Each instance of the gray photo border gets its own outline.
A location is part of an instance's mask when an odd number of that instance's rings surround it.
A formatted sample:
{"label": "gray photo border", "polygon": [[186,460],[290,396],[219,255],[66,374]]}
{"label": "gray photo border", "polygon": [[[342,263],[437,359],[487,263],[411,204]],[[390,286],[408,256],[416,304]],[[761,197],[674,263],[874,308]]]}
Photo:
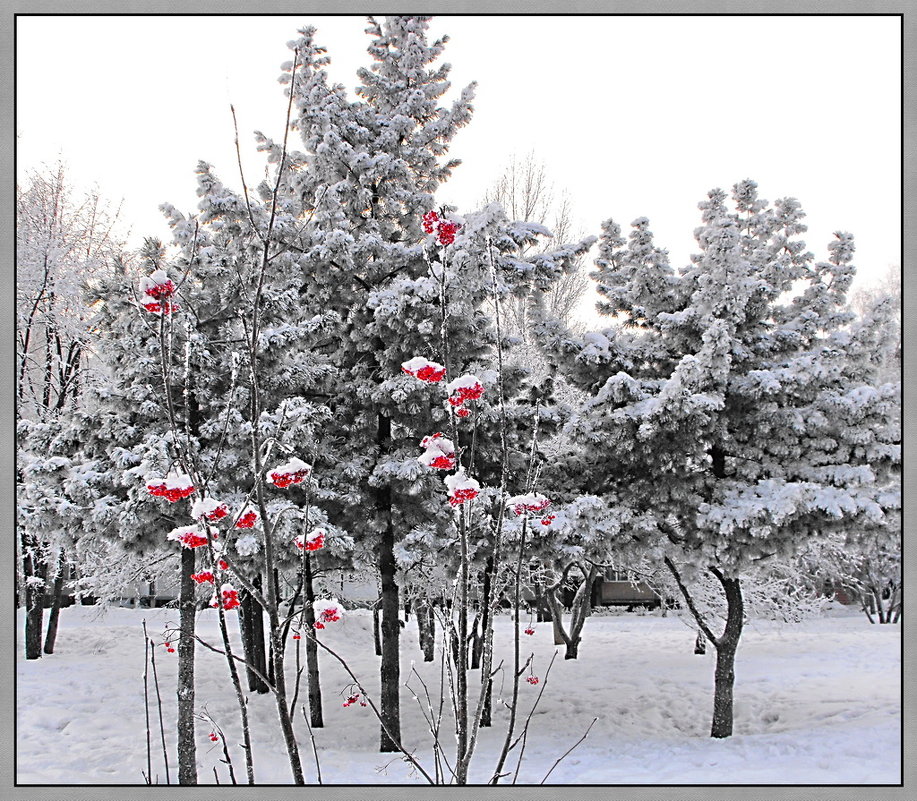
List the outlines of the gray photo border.
{"label": "gray photo border", "polygon": [[[1,473],[3,494],[13,502],[2,505],[3,546],[0,550],[0,581],[6,602],[0,605],[0,677],[0,710],[5,737],[0,740],[0,798],[26,800],[114,801],[179,798],[221,801],[244,799],[349,801],[477,798],[555,801],[559,794],[556,787],[439,788],[392,786],[227,787],[61,786],[34,787],[14,785],[13,758],[15,743],[13,684],[15,673],[15,612],[12,601],[15,464],[13,399],[14,295],[8,291],[0,294],[0,319],[4,336],[0,340],[0,371],[4,402],[0,406],[0,439],[6,470]],[[0,119],[2,123],[0,226],[3,245],[0,269],[8,287],[14,282],[14,90],[13,79],[15,14],[257,13],[262,14],[376,14],[417,12],[415,4],[344,0],[313,0],[305,5],[265,0],[254,9],[243,0],[207,0],[189,5],[176,2],[137,2],[133,0],[70,0],[0,0],[0,61],[3,67],[0,83]],[[772,0],[766,4],[740,0],[619,0],[615,2],[595,0],[505,0],[496,7],[481,0],[428,1],[422,4],[424,13],[527,13],[604,14],[647,13],[731,14],[735,13],[904,14],[904,213],[911,212],[917,195],[917,172],[915,168],[917,115],[914,100],[917,77],[912,56],[917,55],[917,12],[909,13],[905,3],[868,0]],[[912,724],[917,684],[914,667],[914,620],[903,616],[905,710],[904,783],[902,787],[850,786],[563,786],[564,799],[647,801],[841,801],[879,801],[917,797],[917,766]],[[914,271],[915,233],[905,227],[902,245],[904,287],[905,409],[915,406],[913,342],[917,333],[917,290]],[[911,579],[915,574],[914,522],[917,518],[916,495],[905,492],[905,573]],[[917,460],[917,419],[905,415],[905,487],[910,486],[912,458]],[[911,607],[915,598],[914,587],[905,581],[905,605]]]}

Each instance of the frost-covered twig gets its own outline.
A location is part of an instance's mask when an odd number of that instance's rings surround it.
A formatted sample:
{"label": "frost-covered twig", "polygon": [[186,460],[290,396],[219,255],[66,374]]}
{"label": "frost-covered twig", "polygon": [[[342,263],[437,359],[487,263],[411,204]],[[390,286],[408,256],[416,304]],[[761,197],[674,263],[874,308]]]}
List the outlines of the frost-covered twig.
{"label": "frost-covered twig", "polygon": [[[161,740],[165,767],[166,783],[170,785],[170,777],[169,764],[165,736],[165,729],[163,715],[162,701],[155,659],[155,648],[150,647],[150,657],[154,681],[154,687],[156,692]],[[143,624],[144,634],[149,644],[151,642],[147,636],[146,623],[144,619]]]}
{"label": "frost-covered twig", "polygon": [[[230,778],[232,784],[236,785],[237,783],[231,756],[228,749],[227,740],[225,733],[219,725],[205,709],[203,713],[198,713],[194,716],[203,721],[208,722],[211,726],[211,732],[210,739],[215,742],[219,740],[223,753],[223,757],[222,761],[227,765]],[[217,775],[216,766],[213,771],[218,783],[219,783]],[[242,745],[243,749],[249,750],[250,745]]]}
{"label": "frost-covered twig", "polygon": [[[443,700],[443,685],[441,681],[440,694],[440,702],[438,714],[435,712],[431,696],[427,684],[412,664],[411,671],[419,680],[423,688],[427,703],[427,710],[424,710],[419,698],[406,681],[405,685],[412,693],[419,706],[433,738],[434,763],[436,783],[440,784],[443,777],[441,762],[445,764],[450,773],[454,778],[455,772],[450,764],[440,741],[440,731],[442,718]],[[441,651],[445,654],[445,642]]]}
{"label": "frost-covered twig", "polygon": [[693,598],[685,585],[679,572],[671,559],[666,555],[664,558],[664,562],[672,574],[685,600],[688,607],[699,627],[708,639],[716,646],[718,639],[714,634],[707,623],[701,615],[694,602]]}
{"label": "frost-covered twig", "polygon": [[[230,654],[231,658],[236,662],[243,664],[262,680],[271,691],[276,693],[275,686],[258,669],[243,658],[234,654]],[[204,640],[196,634],[192,634],[192,639],[207,649],[223,656],[227,656],[226,652]]]}
{"label": "frost-covered twig", "polygon": [[[512,744],[510,751],[518,743],[520,738],[522,742],[512,783],[516,784],[527,741],[527,736],[530,724],[536,710],[548,683],[549,675],[559,651],[555,650],[550,661],[536,699],[524,722],[522,733],[515,743]],[[529,656],[529,663],[532,659],[532,655]]]}
{"label": "frost-covered twig", "polygon": [[361,683],[350,667],[346,660],[335,651],[323,642],[315,638],[317,645],[331,655],[334,659],[338,661],[353,681],[380,723],[387,736],[391,739],[395,746],[404,756],[421,774],[431,785],[437,784],[434,780],[412,754],[403,745],[400,738],[392,736],[391,730],[387,727],[380,710],[376,706],[372,699],[366,692]]}
{"label": "frost-covered twig", "polygon": [[250,199],[249,192],[243,169],[241,155],[237,120],[234,105],[230,103],[230,108],[233,121],[234,133],[234,143],[241,183],[242,183],[244,197],[249,220],[252,230],[263,244],[264,240],[254,220]]}
{"label": "frost-covered twig", "polygon": [[309,734],[315,762],[317,775],[317,784],[322,785],[322,778],[319,758],[314,733],[304,704],[301,709]]}
{"label": "frost-covered twig", "polygon": [[519,636],[521,597],[522,597],[521,584],[522,565],[527,531],[527,518],[524,516],[523,520],[517,560],[514,575],[514,633],[513,646],[514,650],[512,700],[509,705],[510,715],[505,739],[496,765],[489,783],[496,784],[501,776],[506,774],[501,773],[504,764],[509,752],[515,726],[518,702],[519,678],[521,674],[520,661],[520,645]]}
{"label": "frost-covered twig", "polygon": [[577,742],[572,745],[562,756],[557,759],[540,783],[543,785],[553,771],[560,763],[566,757],[581,743],[586,739],[593,725],[597,722],[598,718],[596,717],[589,725],[584,733]]}
{"label": "frost-covered twig", "polygon": [[151,783],[152,770],[151,769],[151,734],[150,725],[149,702],[148,681],[150,641],[146,629],[146,624],[144,620],[143,625],[144,630],[145,650],[143,681],[144,687],[145,727],[147,770],[145,776],[147,785]]}

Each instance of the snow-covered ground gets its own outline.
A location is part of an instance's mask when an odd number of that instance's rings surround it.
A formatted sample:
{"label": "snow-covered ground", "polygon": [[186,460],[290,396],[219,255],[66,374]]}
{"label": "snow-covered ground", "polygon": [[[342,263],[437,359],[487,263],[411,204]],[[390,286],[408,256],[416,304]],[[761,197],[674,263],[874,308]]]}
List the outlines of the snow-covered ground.
{"label": "snow-covered ground", "polygon": [[[788,626],[751,622],[745,632],[737,659],[735,735],[723,741],[709,738],[714,654],[694,655],[694,634],[675,618],[655,615],[595,615],[587,622],[579,660],[564,661],[562,647],[545,686],[545,671],[555,649],[549,624],[537,624],[534,636],[522,636],[541,684],[521,684],[523,721],[542,686],[545,691],[531,723],[517,782],[535,785],[598,717],[587,738],[550,774],[549,784],[894,784],[900,782],[900,627],[871,625],[861,613],[841,608],[828,617]],[[178,621],[175,610],[74,607],[63,610],[56,654],[29,663],[19,657],[17,672],[17,782],[28,784],[71,784],[142,783],[147,760],[143,690],[144,646],[142,620],[153,636]],[[405,762],[377,752],[378,727],[369,707],[342,706],[351,684],[340,666],[326,654],[320,655],[326,728],[314,732],[324,784],[371,784],[423,782]],[[197,703],[226,731],[237,778],[245,777],[237,705],[222,656],[197,648]],[[250,696],[256,782],[288,784],[290,774],[271,696]],[[347,657],[370,693],[378,680],[368,611],[354,611],[322,632],[327,643]],[[177,655],[160,646],[155,654],[165,714],[171,781],[176,782],[174,732]],[[402,692],[402,735],[426,766],[431,766],[429,734],[411,689],[423,696],[416,676]],[[497,681],[494,728],[482,730],[472,768],[472,782],[487,781],[506,728]],[[434,694],[439,690],[438,663],[423,663],[414,618],[403,629],[402,678],[407,681],[413,664]],[[210,725],[198,723],[198,780],[213,783],[215,765],[222,783],[229,782],[219,745],[210,741]],[[150,685],[154,781],[166,782],[153,689]],[[308,781],[316,782],[315,762],[302,714],[295,720]],[[511,660],[511,620],[505,616],[497,620],[498,659]],[[218,643],[215,611],[200,612],[198,632],[210,641]],[[443,740],[451,748],[455,737],[447,732]],[[295,642],[288,654],[292,676]],[[476,687],[480,671],[471,672]]]}

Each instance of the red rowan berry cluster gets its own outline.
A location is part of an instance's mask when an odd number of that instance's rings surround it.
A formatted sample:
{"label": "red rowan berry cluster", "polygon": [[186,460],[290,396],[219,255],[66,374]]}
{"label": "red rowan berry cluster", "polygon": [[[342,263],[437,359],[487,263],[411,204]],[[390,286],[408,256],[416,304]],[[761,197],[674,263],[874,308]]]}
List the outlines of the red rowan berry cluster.
{"label": "red rowan berry cluster", "polygon": [[196,491],[192,480],[187,474],[179,474],[174,476],[168,476],[164,478],[154,478],[148,481],[146,487],[150,494],[156,497],[162,497],[173,503],[187,497]]}
{"label": "red rowan berry cluster", "polygon": [[284,488],[294,484],[300,483],[311,473],[312,467],[298,458],[293,457],[287,462],[271,471],[266,480],[279,488]]}
{"label": "red rowan berry cluster", "polygon": [[420,463],[433,468],[448,470],[455,467],[456,461],[454,443],[448,439],[439,431],[431,435],[423,438],[420,444],[425,450],[424,454],[417,459]]}
{"label": "red rowan berry cluster", "polygon": [[436,232],[440,245],[451,245],[454,241],[456,234],[461,227],[459,223],[449,220],[441,219],[438,213],[434,211],[430,211],[423,216],[423,226],[425,233],[430,234]]}
{"label": "red rowan berry cluster", "polygon": [[343,702],[342,706],[347,707],[351,706],[359,701],[360,706],[366,707],[367,703],[361,698],[361,693],[357,692],[352,694]]}
{"label": "red rowan berry cluster", "polygon": [[219,596],[215,594],[211,600],[210,606],[215,608],[221,606],[226,611],[239,607],[240,603],[238,596],[238,592],[229,584],[223,584]]}
{"label": "red rowan berry cluster", "polygon": [[315,551],[324,547],[327,533],[324,529],[317,528],[307,535],[299,535],[295,538],[294,543],[299,550]]}
{"label": "red rowan berry cluster", "polygon": [[343,615],[343,610],[335,599],[317,601],[312,605],[317,620],[314,624],[314,628],[319,629],[324,629],[326,623],[336,622],[342,619]]}
{"label": "red rowan berry cluster", "polygon": [[458,506],[466,501],[474,499],[479,494],[480,488],[479,484],[475,479],[467,477],[461,469],[460,471],[445,478],[445,482],[449,491],[448,502],[453,506]]}
{"label": "red rowan berry cluster", "polygon": [[192,504],[191,512],[191,516],[195,518],[205,517],[209,522],[215,522],[225,517],[229,514],[229,509],[227,505],[208,497],[199,500]]}
{"label": "red rowan berry cluster", "polygon": [[432,383],[439,383],[445,375],[445,367],[435,362],[429,361],[423,357],[417,356],[401,364],[401,367],[403,372],[425,382]]}
{"label": "red rowan berry cluster", "polygon": [[484,387],[478,378],[472,374],[466,374],[448,383],[446,388],[449,393],[447,400],[450,406],[454,409],[457,416],[461,418],[467,417],[470,412],[464,405],[467,401],[480,399],[484,392]]}
{"label": "red rowan berry cluster", "polygon": [[208,540],[206,534],[200,531],[197,527],[193,526],[180,527],[173,530],[166,536],[168,540],[179,542],[183,547],[190,548],[194,548],[201,547],[207,544]]}
{"label": "red rowan berry cluster", "polygon": [[140,304],[147,312],[168,315],[178,310],[179,306],[170,300],[176,291],[176,287],[163,270],[156,270],[149,276],[141,279],[140,284],[141,299]]}
{"label": "red rowan berry cluster", "polygon": [[517,516],[530,512],[536,513],[544,511],[551,503],[549,499],[537,493],[531,493],[526,495],[515,496],[508,499],[507,504]]}
{"label": "red rowan berry cluster", "polygon": [[249,529],[254,527],[259,517],[258,512],[252,509],[247,509],[239,518],[235,524],[235,528],[242,529]]}

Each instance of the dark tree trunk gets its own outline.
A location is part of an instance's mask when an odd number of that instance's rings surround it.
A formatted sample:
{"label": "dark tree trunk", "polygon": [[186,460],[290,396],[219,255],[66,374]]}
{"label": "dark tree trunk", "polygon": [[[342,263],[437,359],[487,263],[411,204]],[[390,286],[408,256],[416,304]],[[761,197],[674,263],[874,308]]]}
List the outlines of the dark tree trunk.
{"label": "dark tree trunk", "polygon": [[394,542],[394,531],[389,519],[382,539],[379,558],[382,597],[381,604],[381,667],[380,671],[381,691],[381,715],[384,726],[380,734],[380,752],[394,752],[398,750],[392,738],[400,740],[400,709],[399,698],[400,676],[399,643],[400,629],[398,588],[395,578],[396,567],[393,550]]}
{"label": "dark tree trunk", "polygon": [[382,653],[380,612],[381,598],[372,606],[373,634],[375,655],[381,657]]}
{"label": "dark tree trunk", "polygon": [[585,622],[591,611],[591,600],[592,586],[598,571],[595,566],[591,566],[587,569],[583,567],[577,568],[582,572],[583,578],[571,601],[571,614],[569,635],[563,625],[561,604],[556,595],[566,577],[569,567],[564,572],[561,583],[547,589],[545,595],[551,610],[551,614],[554,630],[555,644],[565,644],[565,659],[577,659],[582,632]]}
{"label": "dark tree trunk", "polygon": [[717,648],[716,657],[714,703],[714,711],[711,732],[711,736],[715,738],[725,738],[732,735],[733,727],[733,709],[735,649],[722,645]]}
{"label": "dark tree trunk", "polygon": [[478,610],[472,623],[471,632],[471,642],[470,665],[472,670],[480,669],[484,642],[483,631],[486,623],[483,618],[481,610]]}
{"label": "dark tree trunk", "polygon": [[60,612],[62,601],[65,573],[66,568],[64,552],[62,548],[58,557],[57,571],[52,590],[52,599],[44,647],[44,653],[49,655],[53,654],[58,630]]}
{"label": "dark tree trunk", "polygon": [[246,672],[249,690],[255,692],[257,677],[250,667],[254,664],[254,648],[252,628],[253,616],[253,598],[247,590],[243,588],[239,590],[239,604],[238,612],[239,626],[244,658],[246,662]]}
{"label": "dark tree trunk", "polygon": [[41,658],[41,640],[43,624],[43,602],[47,570],[47,566],[38,554],[38,544],[31,537],[24,541],[23,563],[25,582],[25,606],[26,610],[25,629],[25,655],[28,660]]}
{"label": "dark tree trunk", "polygon": [[[254,666],[260,671],[263,676],[267,676],[269,672],[267,653],[265,642],[264,619],[264,610],[256,600],[252,598],[253,602],[252,607],[253,613],[251,617],[251,628],[252,634]],[[254,690],[261,694],[269,693],[269,687],[261,678],[256,676],[258,683]],[[260,591],[262,587],[262,577],[258,575],[254,578],[253,585]]]}
{"label": "dark tree trunk", "polygon": [[[453,662],[457,667],[460,663],[460,659],[461,659],[459,646],[460,640],[457,632],[454,627],[449,634],[449,641]],[[465,667],[467,671],[467,664]]]}
{"label": "dark tree trunk", "polygon": [[743,601],[739,578],[725,578],[719,570],[712,570],[722,584],[727,599],[727,619],[723,635],[715,642],[716,650],[715,685],[714,692],[714,709],[711,736],[717,738],[724,738],[732,735],[733,727],[733,698],[735,675],[734,668],[736,652],[743,627],[744,615]]}
{"label": "dark tree trunk", "polygon": [[425,662],[432,662],[435,658],[435,617],[432,604],[426,603],[422,604],[418,603],[414,606],[418,625],[418,631],[419,643]]}
{"label": "dark tree trunk", "polygon": [[535,596],[534,601],[536,616],[536,622],[547,622],[551,620],[550,610],[544,596],[544,589],[542,584],[539,582],[535,584],[534,591]]}
{"label": "dark tree trunk", "polygon": [[493,681],[491,677],[486,677],[487,685],[482,712],[480,725],[483,727],[492,727],[492,705]]}
{"label": "dark tree trunk", "polygon": [[[395,534],[392,516],[392,495],[390,486],[385,485],[378,487],[376,495],[377,508],[382,524],[378,555],[381,597],[381,627],[380,708],[382,723],[380,734],[380,752],[398,752],[396,741],[400,741],[400,664],[399,645],[400,631],[399,608],[399,590],[396,580],[396,563],[394,555]],[[380,458],[391,451],[391,420],[383,414],[378,414],[378,441]]]}
{"label": "dark tree trunk", "polygon": [[[305,642],[307,669],[307,682],[309,702],[310,722],[312,728],[323,728],[323,715],[318,658],[318,646],[314,636],[306,636]],[[313,606],[315,598],[310,554],[306,552],[304,558],[305,563],[304,580],[306,605],[305,610],[305,621],[310,635],[319,636],[314,626],[316,620]]]}
{"label": "dark tree trunk", "polygon": [[[482,591],[482,622],[481,627],[482,639],[486,639],[488,630],[492,625],[492,611],[491,607],[492,601],[492,576],[494,568],[494,559],[492,554],[488,558],[484,571]],[[488,676],[482,675],[482,681],[486,683],[484,702],[482,707],[481,722],[481,727],[490,727],[492,716],[492,692],[493,688],[492,679]]]}
{"label": "dark tree trunk", "polygon": [[880,624],[885,624],[889,622],[886,606],[884,602],[882,589],[873,588],[872,592],[875,598],[877,613]]}
{"label": "dark tree trunk", "polygon": [[[263,609],[256,599],[244,589],[239,592],[240,604],[239,611],[240,625],[244,654],[247,665],[246,669],[248,686],[250,691],[262,694],[269,692],[269,687],[261,677],[268,674],[264,634]],[[260,575],[253,579],[253,585],[260,589],[261,585]]]}
{"label": "dark tree trunk", "polygon": [[179,604],[180,632],[178,647],[178,681],[177,690],[178,712],[177,731],[179,774],[179,785],[197,785],[195,731],[194,722],[195,700],[194,666],[195,658],[195,584],[191,577],[195,570],[195,549],[181,548],[181,571]]}
{"label": "dark tree trunk", "polygon": [[557,615],[550,613],[549,618],[552,624],[553,642],[554,645],[564,645],[565,641],[562,630],[562,620],[559,612]]}

